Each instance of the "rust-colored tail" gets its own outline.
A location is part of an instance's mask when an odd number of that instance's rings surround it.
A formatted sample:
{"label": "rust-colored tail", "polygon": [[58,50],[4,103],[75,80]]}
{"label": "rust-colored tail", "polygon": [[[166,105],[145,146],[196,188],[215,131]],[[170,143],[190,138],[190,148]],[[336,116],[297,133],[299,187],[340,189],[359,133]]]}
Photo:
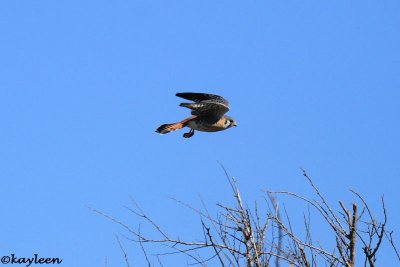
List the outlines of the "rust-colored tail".
{"label": "rust-colored tail", "polygon": [[165,134],[182,128],[184,127],[182,123],[178,122],[180,123],[164,124],[162,125],[156,129],[156,132],[161,134]]}
{"label": "rust-colored tail", "polygon": [[156,132],[162,134],[164,134],[181,129],[185,127],[186,127],[190,120],[191,120],[197,117],[196,116],[192,116],[182,121],[177,123],[165,124],[162,125],[156,129]]}

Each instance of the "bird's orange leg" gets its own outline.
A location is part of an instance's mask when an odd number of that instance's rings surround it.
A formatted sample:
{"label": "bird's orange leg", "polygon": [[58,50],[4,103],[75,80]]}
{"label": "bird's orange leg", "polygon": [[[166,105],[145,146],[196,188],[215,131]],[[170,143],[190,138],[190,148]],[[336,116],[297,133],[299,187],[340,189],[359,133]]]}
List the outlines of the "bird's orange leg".
{"label": "bird's orange leg", "polygon": [[194,134],[194,130],[192,129],[188,132],[183,134],[184,139],[185,138],[189,138],[193,136]]}

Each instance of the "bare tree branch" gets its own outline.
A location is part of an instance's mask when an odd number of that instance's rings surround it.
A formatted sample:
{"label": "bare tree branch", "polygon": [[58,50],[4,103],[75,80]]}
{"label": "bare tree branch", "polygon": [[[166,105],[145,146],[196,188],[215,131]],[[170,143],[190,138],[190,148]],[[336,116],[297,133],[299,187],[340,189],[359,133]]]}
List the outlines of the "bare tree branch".
{"label": "bare tree branch", "polygon": [[[163,266],[159,257],[170,255],[185,255],[192,261],[188,265],[234,267],[244,266],[249,267],[280,267],[281,261],[293,267],[316,267],[320,266],[341,267],[355,267],[356,261],[364,262],[364,266],[375,267],[376,260],[384,239],[388,240],[400,262],[400,256],[392,236],[393,232],[387,230],[387,213],[383,196],[381,199],[383,215],[383,220],[379,221],[373,214],[366,200],[357,192],[350,190],[361,204],[351,203],[351,209],[347,209],[345,204],[339,200],[339,212],[335,211],[307,173],[303,170],[303,175],[313,190],[314,197],[306,197],[296,193],[287,191],[268,191],[264,199],[266,206],[265,210],[260,208],[259,204],[256,200],[253,207],[249,207],[241,193],[236,178],[230,178],[225,168],[221,165],[233,194],[233,204],[216,203],[217,215],[212,216],[202,199],[202,209],[196,208],[172,197],[169,198],[189,209],[199,216],[201,224],[200,232],[200,240],[190,240],[174,238],[140,208],[138,204],[133,200],[133,207],[124,207],[150,227],[150,233],[141,233],[140,226],[136,232],[123,222],[95,209],[89,208],[93,211],[122,226],[130,234],[124,238],[140,244],[147,266],[151,267],[149,255],[145,251],[144,244],[162,245],[167,250],[156,254],[159,266]],[[298,224],[299,220],[289,214],[283,202],[284,217],[282,217],[280,208],[276,196],[285,197],[292,197],[307,206],[307,214],[303,213],[303,231],[292,228],[292,221]],[[332,238],[334,246],[330,247],[324,246],[317,238],[315,242],[312,236],[316,234],[310,219],[311,214],[322,219],[330,231],[325,231],[324,235]],[[119,239],[117,238],[124,255],[127,266],[129,266],[128,258]],[[363,254],[357,256],[358,246],[362,248]]]}
{"label": "bare tree branch", "polygon": [[[126,252],[118,236],[116,234],[116,239],[118,243],[120,248],[123,253],[126,264],[127,267],[131,267],[130,266],[127,253]],[[147,256],[145,253],[146,258],[147,260]],[[149,267],[151,267],[150,265],[149,263]]]}

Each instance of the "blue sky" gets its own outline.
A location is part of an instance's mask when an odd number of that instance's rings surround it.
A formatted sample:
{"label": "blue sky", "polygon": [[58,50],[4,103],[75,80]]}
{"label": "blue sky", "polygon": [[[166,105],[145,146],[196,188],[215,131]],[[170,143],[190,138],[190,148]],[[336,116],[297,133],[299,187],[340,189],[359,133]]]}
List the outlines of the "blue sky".
{"label": "blue sky", "polygon": [[[400,240],[399,188],[400,168],[399,114],[400,86],[400,1],[390,1],[112,1],[6,1],[0,3],[0,119],[0,162],[2,190],[0,205],[2,213],[0,250],[3,255],[14,253],[26,258],[37,252],[40,256],[64,258],[63,266],[104,266],[105,256],[110,266],[123,266],[124,260],[114,236],[124,229],[88,210],[89,205],[110,214],[135,228],[140,222],[122,206],[131,204],[130,197],[134,198],[144,210],[175,235],[192,236],[199,228],[198,217],[165,198],[172,196],[196,206],[200,205],[200,195],[213,210],[216,202],[231,203],[231,194],[218,160],[236,177],[248,202],[263,199],[262,189],[287,190],[308,194],[310,190],[301,175],[300,167],[305,168],[336,208],[338,198],[350,203],[353,199],[348,189],[355,189],[366,197],[375,211],[379,211],[379,197],[384,193],[389,214],[389,227],[395,230],[395,239]],[[239,127],[215,134],[198,133],[191,139],[183,139],[181,131],[162,136],[153,132],[160,124],[177,121],[188,115],[188,111],[177,106],[180,102],[174,93],[187,91],[223,94],[231,103],[230,115],[238,121]],[[141,255],[134,244],[123,241],[133,265],[142,266]],[[396,263],[386,243],[383,256],[377,259],[380,266],[392,266]],[[318,224],[314,227],[322,234],[326,228]],[[295,211],[299,203],[288,200]]]}

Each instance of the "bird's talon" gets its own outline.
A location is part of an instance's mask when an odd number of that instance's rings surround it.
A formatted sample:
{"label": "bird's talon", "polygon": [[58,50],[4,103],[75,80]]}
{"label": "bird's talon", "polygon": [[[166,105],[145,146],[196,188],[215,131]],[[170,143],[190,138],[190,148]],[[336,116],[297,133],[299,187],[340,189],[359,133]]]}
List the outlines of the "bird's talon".
{"label": "bird's talon", "polygon": [[193,136],[194,134],[194,130],[190,130],[189,132],[183,134],[184,139],[185,138],[189,138]]}

